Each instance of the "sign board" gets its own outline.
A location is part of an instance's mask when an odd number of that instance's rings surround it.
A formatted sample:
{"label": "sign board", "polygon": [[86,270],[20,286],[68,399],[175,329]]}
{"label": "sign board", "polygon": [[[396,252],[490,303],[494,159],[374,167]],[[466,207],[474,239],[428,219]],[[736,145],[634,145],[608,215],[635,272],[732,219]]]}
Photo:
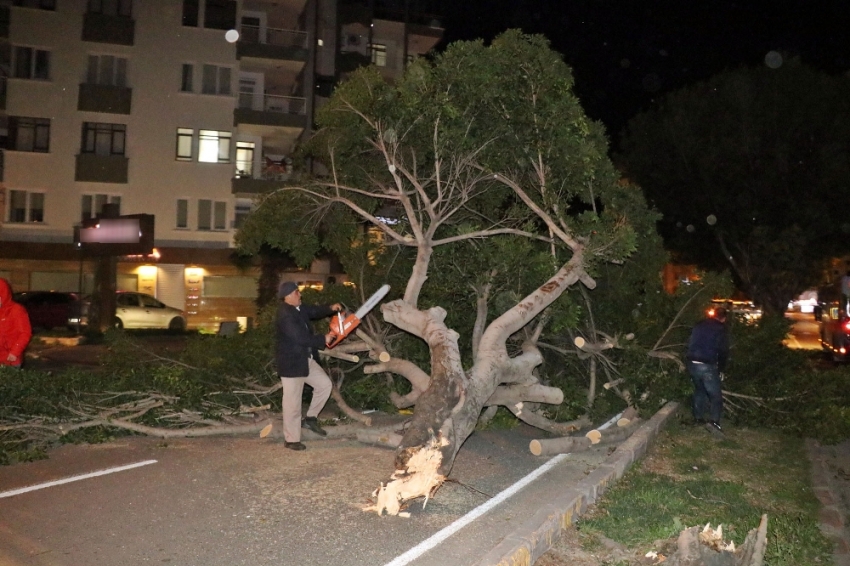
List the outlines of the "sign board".
{"label": "sign board", "polygon": [[136,214],[134,215],[124,215],[112,218],[99,218],[87,219],[79,226],[75,226],[74,239],[76,247],[81,250],[88,256],[103,256],[144,255],[152,253],[154,245],[154,215],[146,214]]}

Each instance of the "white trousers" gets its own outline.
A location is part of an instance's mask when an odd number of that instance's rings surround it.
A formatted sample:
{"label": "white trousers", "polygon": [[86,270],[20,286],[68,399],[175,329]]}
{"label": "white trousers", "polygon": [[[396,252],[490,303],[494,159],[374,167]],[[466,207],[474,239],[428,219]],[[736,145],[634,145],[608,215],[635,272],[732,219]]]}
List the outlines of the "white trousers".
{"label": "white trousers", "polygon": [[309,358],[308,363],[309,374],[305,377],[300,378],[292,377],[281,377],[283,394],[282,401],[283,424],[284,438],[286,442],[299,442],[301,435],[302,392],[305,384],[313,388],[313,392],[311,402],[306,414],[307,417],[317,417],[331,395],[332,383],[329,377],[315,360]]}

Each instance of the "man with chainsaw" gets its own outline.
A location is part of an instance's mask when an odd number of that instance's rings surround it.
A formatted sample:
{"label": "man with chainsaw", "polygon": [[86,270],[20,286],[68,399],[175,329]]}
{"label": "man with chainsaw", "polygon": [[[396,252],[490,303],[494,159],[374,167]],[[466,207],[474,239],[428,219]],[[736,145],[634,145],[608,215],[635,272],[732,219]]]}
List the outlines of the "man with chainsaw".
{"label": "man with chainsaw", "polygon": [[[283,395],[282,409],[285,447],[294,450],[306,450],[305,445],[300,442],[301,427],[323,436],[328,433],[318,424],[318,416],[331,394],[332,384],[328,376],[318,363],[318,351],[334,341],[336,334],[316,335],[311,331],[310,320],[328,317],[344,309],[339,303],[328,305],[302,305],[300,290],[294,282],[282,282],[278,289],[278,297],[281,301],[276,316],[276,359],[277,371],[282,381]],[[302,394],[304,383],[312,387],[313,393],[310,405],[303,420],[301,415],[302,405]]]}

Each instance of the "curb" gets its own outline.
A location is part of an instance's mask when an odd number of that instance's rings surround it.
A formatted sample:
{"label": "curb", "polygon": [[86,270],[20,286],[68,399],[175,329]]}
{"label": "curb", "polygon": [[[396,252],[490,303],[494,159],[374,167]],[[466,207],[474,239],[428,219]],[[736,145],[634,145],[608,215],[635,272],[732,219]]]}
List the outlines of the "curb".
{"label": "curb", "polygon": [[583,479],[554,498],[552,503],[540,509],[537,513],[508,536],[478,562],[475,566],[531,566],[552,547],[553,543],[560,537],[562,531],[568,528],[611,486],[622,477],[631,465],[645,455],[648,449],[670,417],[678,410],[679,403],[669,402],[650,419],[642,425],[601,464]]}
{"label": "curb", "polygon": [[820,452],[820,444],[811,439],[807,439],[805,443],[806,452],[811,463],[811,475],[813,492],[821,505],[819,513],[820,530],[834,544],[833,557],[835,566],[850,566],[850,534],[844,518],[845,513],[841,505],[841,496],[832,479],[834,474],[830,471],[826,460]]}

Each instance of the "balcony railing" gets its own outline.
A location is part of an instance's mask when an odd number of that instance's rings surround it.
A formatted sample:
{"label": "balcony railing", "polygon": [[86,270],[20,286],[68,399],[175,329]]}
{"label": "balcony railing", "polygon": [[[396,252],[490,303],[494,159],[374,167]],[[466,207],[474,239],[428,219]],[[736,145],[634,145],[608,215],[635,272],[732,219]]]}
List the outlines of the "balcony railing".
{"label": "balcony railing", "polygon": [[306,115],[306,98],[276,95],[259,95],[249,92],[243,92],[239,94],[238,107],[242,109],[268,112],[299,115]]}
{"label": "balcony railing", "polygon": [[290,47],[308,49],[308,36],[306,31],[292,30],[273,28],[263,28],[243,24],[241,28],[240,41],[246,43],[278,46],[283,47]]}
{"label": "balcony railing", "polygon": [[272,181],[279,181],[288,179],[292,173],[292,164],[282,161],[276,161],[269,158],[265,157],[261,165],[257,168],[252,161],[245,161],[237,160],[234,178]]}

